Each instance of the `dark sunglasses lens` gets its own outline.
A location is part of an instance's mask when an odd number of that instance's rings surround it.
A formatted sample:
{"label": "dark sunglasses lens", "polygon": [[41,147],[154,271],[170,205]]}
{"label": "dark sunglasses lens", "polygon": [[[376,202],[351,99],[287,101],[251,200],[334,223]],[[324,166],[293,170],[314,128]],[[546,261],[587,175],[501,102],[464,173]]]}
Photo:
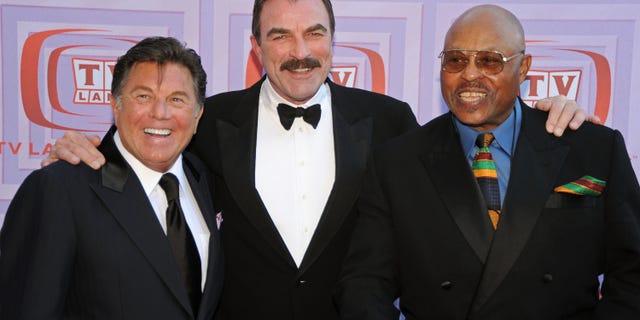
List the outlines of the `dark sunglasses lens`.
{"label": "dark sunglasses lens", "polygon": [[466,67],[468,63],[468,59],[464,53],[460,51],[448,51],[443,54],[442,59],[442,67],[445,71],[453,73],[460,72]]}
{"label": "dark sunglasses lens", "polygon": [[503,68],[504,64],[502,56],[498,53],[494,52],[479,51],[481,52],[477,52],[475,61],[478,68],[482,70],[487,74],[496,74],[501,72]]}

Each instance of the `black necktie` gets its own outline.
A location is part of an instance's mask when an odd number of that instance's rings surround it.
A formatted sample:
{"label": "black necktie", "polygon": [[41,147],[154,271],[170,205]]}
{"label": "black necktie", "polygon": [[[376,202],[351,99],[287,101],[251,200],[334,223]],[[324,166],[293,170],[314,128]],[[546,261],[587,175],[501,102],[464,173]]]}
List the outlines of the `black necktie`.
{"label": "black necktie", "polygon": [[167,237],[179,268],[182,274],[183,281],[192,306],[194,315],[197,313],[201,295],[201,275],[200,260],[193,236],[185,220],[179,199],[179,183],[177,177],[170,173],[166,173],[162,177],[159,183],[165,192],[167,199],[168,205],[166,213],[167,229]]}
{"label": "black necktie", "polygon": [[321,109],[319,104],[312,105],[307,108],[299,107],[293,107],[284,103],[280,103],[277,107],[279,117],[281,123],[286,130],[290,129],[296,117],[302,117],[304,121],[312,125],[315,130],[319,122],[321,114]]}

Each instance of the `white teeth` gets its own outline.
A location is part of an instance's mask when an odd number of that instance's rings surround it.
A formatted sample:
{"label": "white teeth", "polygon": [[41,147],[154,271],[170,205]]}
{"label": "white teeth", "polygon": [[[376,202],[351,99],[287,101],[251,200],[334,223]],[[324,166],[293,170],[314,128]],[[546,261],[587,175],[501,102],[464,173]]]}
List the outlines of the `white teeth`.
{"label": "white teeth", "polygon": [[296,72],[302,73],[307,72],[311,69],[309,68],[305,68],[303,69],[299,69],[293,70]]}
{"label": "white teeth", "polygon": [[486,97],[486,93],[474,92],[463,92],[459,94],[459,96],[460,98],[465,101],[476,101]]}
{"label": "white teeth", "polygon": [[155,135],[161,135],[166,136],[170,134],[171,132],[171,130],[167,129],[161,129],[149,128],[145,128],[144,131],[145,133]]}
{"label": "white teeth", "polygon": [[464,97],[482,97],[486,96],[486,93],[474,92],[463,92],[459,94],[461,95],[459,96]]}

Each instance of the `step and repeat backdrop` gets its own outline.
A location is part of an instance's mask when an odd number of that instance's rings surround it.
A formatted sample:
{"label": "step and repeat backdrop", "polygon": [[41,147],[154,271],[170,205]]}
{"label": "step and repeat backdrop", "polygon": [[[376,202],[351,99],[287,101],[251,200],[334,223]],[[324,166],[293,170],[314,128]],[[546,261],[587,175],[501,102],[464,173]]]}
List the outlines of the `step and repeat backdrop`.
{"label": "step and repeat backdrop", "polygon": [[[109,128],[112,118],[109,105],[111,73],[117,57],[142,38],[154,35],[171,36],[181,39],[201,54],[208,77],[207,95],[247,87],[261,77],[262,71],[250,54],[251,17],[253,0],[54,0],[0,0],[0,226],[11,199],[26,176],[40,166],[40,161],[48,155],[55,140],[68,129],[101,135]],[[637,0],[615,1],[514,0],[493,2],[515,12],[525,27],[528,54],[533,54],[533,66],[521,90],[523,98],[530,103],[550,95],[563,94],[575,100],[591,114],[599,115],[607,126],[620,130],[624,135],[634,168],[640,175],[640,23],[640,4]],[[469,7],[481,3],[476,1],[414,0],[333,0],[336,22],[332,79],[339,84],[387,94],[409,103],[422,124],[447,110],[440,96],[438,54],[442,49],[444,35],[452,20]]]}

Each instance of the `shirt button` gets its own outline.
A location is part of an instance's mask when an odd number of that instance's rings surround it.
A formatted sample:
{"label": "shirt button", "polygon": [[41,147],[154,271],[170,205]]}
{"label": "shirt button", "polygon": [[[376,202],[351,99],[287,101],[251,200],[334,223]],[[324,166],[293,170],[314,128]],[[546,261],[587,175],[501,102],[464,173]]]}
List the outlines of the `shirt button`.
{"label": "shirt button", "polygon": [[301,198],[303,199],[301,200],[306,200],[307,198],[306,194],[303,194]]}
{"label": "shirt button", "polygon": [[303,128],[302,127],[298,127],[298,132],[303,132]]}
{"label": "shirt button", "polygon": [[299,165],[302,167],[305,165],[305,161],[300,161]]}

